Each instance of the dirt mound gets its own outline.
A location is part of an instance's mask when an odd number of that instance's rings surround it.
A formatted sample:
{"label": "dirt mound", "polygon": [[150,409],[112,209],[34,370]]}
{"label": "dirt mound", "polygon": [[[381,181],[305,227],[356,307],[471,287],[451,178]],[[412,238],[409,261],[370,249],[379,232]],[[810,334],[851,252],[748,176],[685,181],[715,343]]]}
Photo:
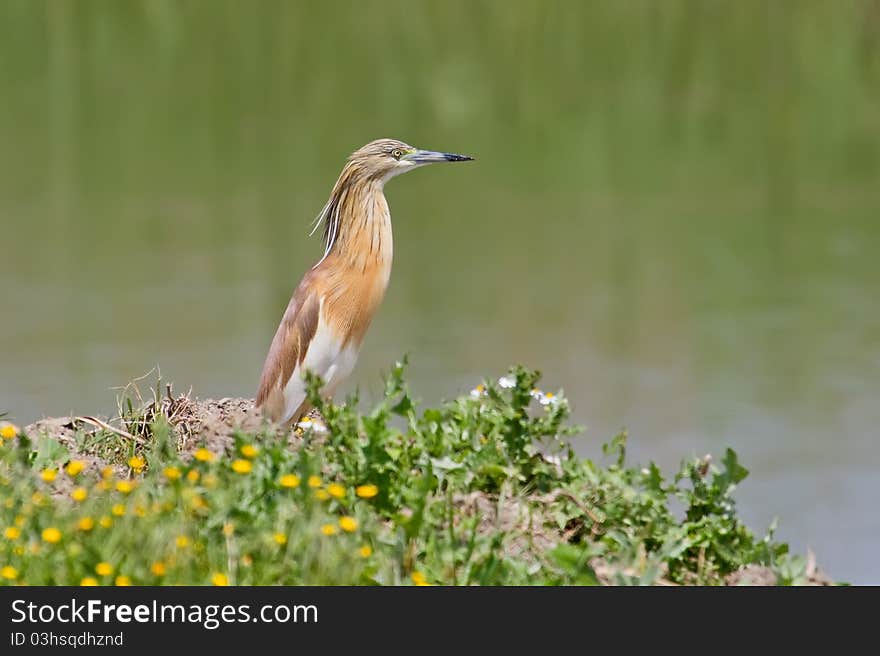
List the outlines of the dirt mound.
{"label": "dirt mound", "polygon": [[180,453],[186,457],[198,448],[205,447],[220,455],[231,445],[234,431],[256,432],[264,428],[264,422],[252,399],[238,398],[208,399],[203,400],[191,398],[187,395],[168,396],[153,401],[136,412],[111,418],[92,416],[73,416],[42,419],[26,427],[24,432],[36,438],[47,437],[65,446],[70,452],[86,462],[90,468],[98,468],[119,460],[113,457],[115,452],[128,452],[130,444],[146,445],[150,441],[152,428],[157,421],[164,420],[170,425]]}
{"label": "dirt mound", "polygon": [[263,427],[264,421],[260,412],[255,408],[253,399],[230,397],[217,400],[211,399],[191,401],[185,420],[175,425],[180,451],[185,454],[191,453],[197,448],[203,446],[220,455],[232,445],[234,431],[257,432]]}

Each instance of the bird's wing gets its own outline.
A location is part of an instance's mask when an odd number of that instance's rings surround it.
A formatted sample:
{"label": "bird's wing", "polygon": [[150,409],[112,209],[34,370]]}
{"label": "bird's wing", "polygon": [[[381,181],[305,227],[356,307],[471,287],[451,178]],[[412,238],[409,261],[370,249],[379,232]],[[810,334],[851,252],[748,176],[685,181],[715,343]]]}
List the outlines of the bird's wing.
{"label": "bird's wing", "polygon": [[[314,337],[318,326],[321,302],[319,293],[314,282],[317,272],[313,270],[306,274],[294,293],[290,301],[275,335],[265,362],[256,399],[256,406],[262,409],[265,415],[274,421],[286,421],[290,418],[285,416],[296,410],[296,406],[289,409],[290,399],[285,399],[284,389],[291,377],[304,360],[310,343]],[[303,403],[304,398],[296,404]]]}

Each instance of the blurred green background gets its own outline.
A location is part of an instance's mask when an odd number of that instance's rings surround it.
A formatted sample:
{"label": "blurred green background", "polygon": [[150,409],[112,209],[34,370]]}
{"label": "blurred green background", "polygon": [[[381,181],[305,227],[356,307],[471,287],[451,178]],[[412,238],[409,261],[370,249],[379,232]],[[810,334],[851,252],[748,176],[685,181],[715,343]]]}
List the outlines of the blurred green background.
{"label": "blurred green background", "polygon": [[813,549],[833,578],[879,584],[880,402],[880,1],[446,2],[242,2],[2,0],[0,4],[0,211],[5,245],[0,266],[0,406],[21,423],[66,412],[111,412],[115,387],[159,365],[165,379],[200,396],[253,395],[266,350],[292,289],[322,249],[307,233],[349,152],[376,137],[396,137],[421,147],[472,154],[476,163],[422,170],[389,183],[396,249],[391,286],[349,386],[368,400],[381,393],[380,372],[409,351],[413,386],[427,403],[453,395],[517,362],[542,369],[548,388],[563,387],[586,431],[577,447],[592,457],[619,427],[629,428],[633,456],[672,467],[682,456],[735,448],[754,473],[738,494],[745,516],[757,530],[780,516],[780,537]]}

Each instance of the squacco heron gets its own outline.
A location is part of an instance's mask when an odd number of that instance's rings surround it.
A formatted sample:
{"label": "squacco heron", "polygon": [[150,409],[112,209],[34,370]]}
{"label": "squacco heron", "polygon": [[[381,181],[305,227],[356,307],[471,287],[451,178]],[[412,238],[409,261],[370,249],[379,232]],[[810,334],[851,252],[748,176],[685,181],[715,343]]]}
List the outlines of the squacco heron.
{"label": "squacco heron", "polygon": [[308,370],[321,377],[324,384],[322,394],[328,398],[352,372],[366,332],[386,292],[392,265],[392,231],[390,213],[384,194],[384,183],[397,175],[431,163],[472,160],[468,156],[417,149],[394,139],[380,139],[364,146],[350,156],[333,188],[329,198],[316,219],[315,230],[323,223],[324,255],[304,276],[294,292],[271,344],[263,369],[256,402],[266,418],[283,425],[295,423],[310,409],[303,374]]}

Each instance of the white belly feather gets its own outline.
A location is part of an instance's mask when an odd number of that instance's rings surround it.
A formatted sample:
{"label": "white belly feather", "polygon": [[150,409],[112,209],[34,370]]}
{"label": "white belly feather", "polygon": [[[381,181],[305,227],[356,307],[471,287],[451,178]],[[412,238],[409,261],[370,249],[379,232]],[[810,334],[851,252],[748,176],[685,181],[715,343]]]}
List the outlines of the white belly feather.
{"label": "white belly feather", "polygon": [[323,394],[332,396],[337,386],[350,375],[354,368],[358,355],[358,349],[351,343],[343,348],[341,338],[339,338],[324,319],[322,298],[316,331],[308,346],[305,357],[301,364],[297,365],[294,371],[283,390],[284,402],[284,414],[280,423],[288,422],[295,412],[306,398],[306,386],[303,376],[304,371],[308,370],[321,377],[324,382]]}

